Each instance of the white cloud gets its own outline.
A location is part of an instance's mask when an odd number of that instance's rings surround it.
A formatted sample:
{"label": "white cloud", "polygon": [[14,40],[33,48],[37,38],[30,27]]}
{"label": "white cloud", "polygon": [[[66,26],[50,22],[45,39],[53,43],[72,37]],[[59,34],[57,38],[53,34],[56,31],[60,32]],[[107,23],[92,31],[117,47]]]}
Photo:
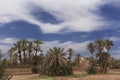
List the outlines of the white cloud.
{"label": "white cloud", "polygon": [[0,39],[0,43],[5,44],[12,44],[16,42],[17,40],[18,42],[18,39],[12,38],[3,38],[5,39]]}
{"label": "white cloud", "polygon": [[2,53],[7,53],[11,46],[9,45],[0,44],[0,50],[2,50]]}
{"label": "white cloud", "polygon": [[[105,25],[104,20],[96,13],[99,7],[102,3],[102,1],[100,0],[95,0],[89,1],[91,0],[81,0],[77,1],[71,0],[58,0],[60,1],[52,0],[34,0],[35,5],[36,4],[54,16],[58,19],[63,20],[64,22],[58,25],[49,24],[49,25],[42,26],[41,29],[44,31],[42,32],[49,33],[54,33],[58,32],[63,29],[67,29],[66,28],[71,31],[87,31],[87,32],[95,30],[101,29],[101,26]],[[54,28],[56,29],[53,29]]]}
{"label": "white cloud", "polygon": [[114,50],[110,51],[112,52],[111,56],[117,59],[120,59],[120,50]]}
{"label": "white cloud", "polygon": [[[78,1],[72,0],[0,0],[0,23],[7,23],[18,20],[24,20],[32,24],[34,24],[38,26],[44,33],[58,33],[62,30],[65,29],[69,30],[65,32],[67,32],[71,31],[76,32],[85,31],[87,32],[96,30],[105,29],[105,28],[101,27],[106,25],[106,21],[104,21],[104,18],[98,14],[100,6],[106,4],[104,3],[109,3],[118,2],[118,0],[76,0]],[[35,16],[31,15],[30,13],[33,7],[33,5],[37,6],[56,17],[59,20],[63,20],[63,22],[59,24],[43,23],[39,20],[36,19]]]}
{"label": "white cloud", "polygon": [[0,50],[2,50],[2,53],[7,53],[10,48],[13,44],[14,43],[19,39],[11,38],[0,38]]}
{"label": "white cloud", "polygon": [[70,41],[64,42],[62,43],[58,41],[49,41],[47,42],[43,42],[46,43],[42,45],[41,48],[45,51],[46,51],[54,47],[58,47],[65,48],[65,51],[69,49],[70,48],[71,48],[76,52],[86,53],[87,51],[86,47],[87,45],[90,41],[86,41],[81,43],[78,43]]}

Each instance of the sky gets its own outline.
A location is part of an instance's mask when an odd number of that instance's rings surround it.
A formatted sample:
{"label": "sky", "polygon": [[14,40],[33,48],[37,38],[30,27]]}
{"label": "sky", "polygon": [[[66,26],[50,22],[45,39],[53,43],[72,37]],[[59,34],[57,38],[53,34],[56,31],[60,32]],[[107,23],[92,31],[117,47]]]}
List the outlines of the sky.
{"label": "sky", "polygon": [[8,49],[17,41],[24,38],[30,40],[38,39],[42,40],[44,44],[42,45],[41,46],[44,51],[46,51],[51,48],[56,47],[61,47],[67,49],[72,47],[75,53],[79,53],[83,56],[90,56],[90,55],[86,48],[87,44],[96,40],[100,39],[104,39],[108,38],[114,42],[114,45],[111,50],[111,56],[116,57],[114,58],[120,59],[120,42],[119,44],[120,38],[120,0],[70,0],[0,0],[0,49],[1,49],[3,53],[7,53]]}

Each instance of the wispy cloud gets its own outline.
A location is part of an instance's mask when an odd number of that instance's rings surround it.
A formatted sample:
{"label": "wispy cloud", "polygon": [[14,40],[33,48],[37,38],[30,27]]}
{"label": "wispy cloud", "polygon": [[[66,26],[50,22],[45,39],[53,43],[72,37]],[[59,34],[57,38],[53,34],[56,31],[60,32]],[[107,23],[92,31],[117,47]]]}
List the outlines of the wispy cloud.
{"label": "wispy cloud", "polygon": [[[60,1],[52,0],[11,0],[13,1],[5,0],[0,0],[0,23],[7,23],[18,20],[23,20],[29,22],[29,23],[37,25],[44,33],[58,33],[62,30],[63,30],[66,32],[79,32],[83,31],[88,32],[96,30],[104,29],[101,27],[106,25],[106,22],[103,17],[99,15],[99,10],[100,6],[106,3],[112,3],[113,0],[77,0],[79,1],[71,0],[58,0]],[[58,20],[62,20],[63,22],[59,24],[44,23],[39,20],[35,18],[36,17],[30,14],[30,13],[33,7],[33,5],[43,9],[45,11],[57,18]],[[119,2],[116,0],[114,0],[114,2]],[[67,30],[64,30],[65,28]],[[104,28],[105,30],[105,27]]]}

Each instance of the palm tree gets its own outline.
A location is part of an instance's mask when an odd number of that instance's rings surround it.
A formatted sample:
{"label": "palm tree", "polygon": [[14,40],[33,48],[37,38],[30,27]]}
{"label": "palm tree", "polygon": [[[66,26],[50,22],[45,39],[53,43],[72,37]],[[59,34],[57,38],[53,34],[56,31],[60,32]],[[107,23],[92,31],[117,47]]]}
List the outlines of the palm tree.
{"label": "palm tree", "polygon": [[71,63],[71,60],[73,53],[74,52],[72,48],[70,48],[66,51],[68,51],[69,57],[68,58]]}
{"label": "palm tree", "polygon": [[34,42],[33,40],[34,44],[35,56],[37,56],[37,52],[40,51],[41,51],[40,44],[42,44],[42,41],[38,40],[34,40]]}
{"label": "palm tree", "polygon": [[31,55],[33,48],[33,42],[32,41],[28,41],[28,46],[29,58],[29,66],[31,66]]}
{"label": "palm tree", "polygon": [[80,67],[80,59],[81,55],[78,53],[76,56],[75,60],[77,64],[77,67]]}
{"label": "palm tree", "polygon": [[2,58],[3,57],[2,52],[0,49],[0,62]]}
{"label": "palm tree", "polygon": [[104,68],[104,73],[108,72],[107,71],[107,69],[110,63],[110,54],[106,52],[102,53],[104,54],[104,60],[103,58],[104,62],[103,63],[104,67],[103,70]]}
{"label": "palm tree", "polygon": [[[104,73],[106,73],[109,61],[110,56],[109,51],[110,50],[112,45],[113,45],[113,42],[108,39],[104,40],[106,41],[101,40],[97,40],[96,43],[97,46],[96,47],[98,51],[97,55],[96,56],[98,59],[99,64],[101,68],[101,72]],[[107,50],[107,52],[104,51],[104,48],[108,49]]]}
{"label": "palm tree", "polygon": [[113,47],[113,41],[112,41],[108,39],[107,38],[104,42],[105,48],[107,49],[107,53],[109,53],[109,51],[111,48],[112,45]]}
{"label": "palm tree", "polygon": [[8,51],[8,54],[10,58],[10,62],[11,60],[13,64],[13,57],[15,53],[16,49],[15,47],[11,47]]}
{"label": "palm tree", "polygon": [[96,58],[98,58],[98,60],[101,70],[102,73],[103,69],[102,68],[103,64],[102,66],[103,55],[104,43],[104,41],[102,40],[99,40],[95,41],[97,51]]}
{"label": "palm tree", "polygon": [[95,43],[96,45],[95,46],[98,51],[98,53],[104,52],[103,51],[104,45],[104,41],[102,40],[96,40]]}
{"label": "palm tree", "polygon": [[26,51],[28,47],[27,43],[29,42],[25,39],[20,40],[21,43],[21,47],[23,52],[23,59],[25,65],[26,63]]}
{"label": "palm tree", "polygon": [[95,50],[95,46],[94,43],[89,43],[87,46],[88,51],[91,53],[93,60],[94,58],[93,54]]}
{"label": "palm tree", "polygon": [[16,52],[13,56],[13,62],[14,66],[17,66],[18,54]]}
{"label": "palm tree", "polygon": [[21,46],[21,42],[20,41],[16,41],[18,42],[14,43],[14,45],[18,54],[19,54],[19,59],[20,63],[22,63],[22,59],[21,50],[22,52]]}
{"label": "palm tree", "polygon": [[63,53],[64,49],[65,48],[60,49],[62,48],[58,48],[54,47],[54,48],[49,50],[48,52],[47,50],[48,55],[47,56],[49,60],[50,58],[50,62],[49,65],[56,65],[57,66],[66,64],[64,62],[66,61],[64,57],[65,55],[65,53]]}
{"label": "palm tree", "polygon": [[50,75],[60,75],[60,70],[62,73],[61,66],[63,66],[67,64],[67,60],[64,58],[65,54],[64,52],[63,54],[64,48],[59,48],[53,47],[55,48],[48,50],[50,51],[47,51],[48,54],[46,59],[47,59],[48,62],[47,63],[49,67],[54,68],[52,69],[51,69],[50,73],[53,73]]}

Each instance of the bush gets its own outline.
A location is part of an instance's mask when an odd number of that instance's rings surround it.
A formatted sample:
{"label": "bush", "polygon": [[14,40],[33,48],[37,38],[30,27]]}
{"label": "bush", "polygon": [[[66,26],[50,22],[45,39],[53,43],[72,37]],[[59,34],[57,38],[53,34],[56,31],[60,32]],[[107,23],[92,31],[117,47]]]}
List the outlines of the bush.
{"label": "bush", "polygon": [[5,72],[6,68],[6,62],[4,61],[0,61],[0,80],[9,80],[13,77],[9,75]]}
{"label": "bush", "polygon": [[69,65],[65,65],[63,66],[59,66],[55,68],[55,66],[48,66],[50,67],[46,66],[40,66],[39,71],[40,75],[54,76],[67,76],[72,74],[73,72],[72,71],[72,67]]}
{"label": "bush", "polygon": [[38,74],[39,70],[37,67],[33,67],[32,66],[31,71],[36,74],[37,72]]}
{"label": "bush", "polygon": [[92,66],[90,67],[88,67],[87,72],[89,74],[96,74],[97,72],[96,68]]}

